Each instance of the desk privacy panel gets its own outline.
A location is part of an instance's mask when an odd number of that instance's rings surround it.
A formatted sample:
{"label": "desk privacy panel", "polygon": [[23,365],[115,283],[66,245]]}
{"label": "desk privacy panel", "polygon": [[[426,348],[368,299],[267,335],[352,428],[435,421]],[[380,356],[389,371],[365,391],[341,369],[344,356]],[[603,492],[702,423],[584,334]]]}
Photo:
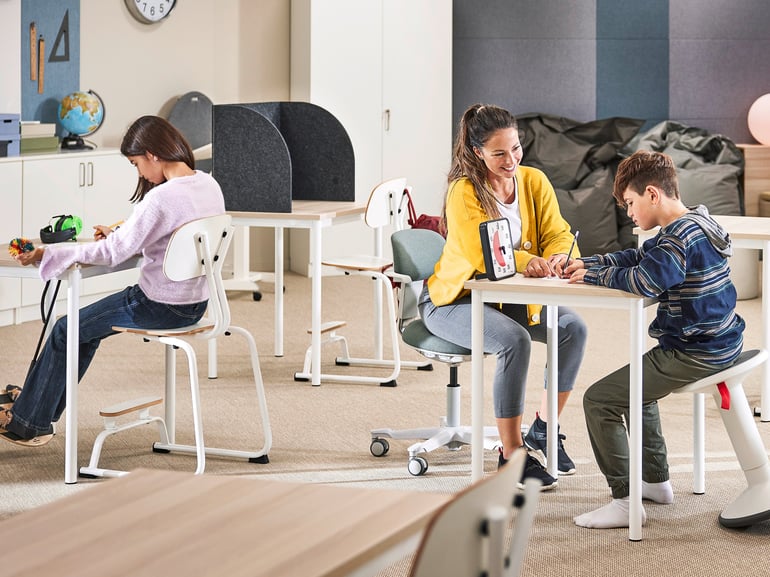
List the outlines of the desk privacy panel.
{"label": "desk privacy panel", "polygon": [[337,118],[321,107],[305,102],[265,102],[245,104],[214,105],[212,120],[212,149],[213,157],[212,174],[222,187],[227,211],[266,212],[291,212],[293,200],[355,201],[353,148],[348,134]]}

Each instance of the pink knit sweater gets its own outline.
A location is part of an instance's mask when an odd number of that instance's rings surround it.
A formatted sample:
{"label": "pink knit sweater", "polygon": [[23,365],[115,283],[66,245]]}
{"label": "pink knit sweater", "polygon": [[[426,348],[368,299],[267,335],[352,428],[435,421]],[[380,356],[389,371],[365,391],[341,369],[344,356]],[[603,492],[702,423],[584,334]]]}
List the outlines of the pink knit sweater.
{"label": "pink knit sweater", "polygon": [[219,185],[209,174],[197,171],[193,176],[175,178],[153,188],[142,201],[135,205],[132,215],[118,229],[102,241],[82,243],[60,243],[46,246],[39,273],[43,280],[49,280],[60,276],[75,263],[115,266],[140,253],[143,257],[140,269],[139,286],[148,298],[157,302],[173,304],[190,304],[206,300],[209,296],[204,278],[180,282],[173,282],[166,278],[162,270],[164,257],[171,234],[180,226],[195,219],[221,214],[225,211],[223,196]]}

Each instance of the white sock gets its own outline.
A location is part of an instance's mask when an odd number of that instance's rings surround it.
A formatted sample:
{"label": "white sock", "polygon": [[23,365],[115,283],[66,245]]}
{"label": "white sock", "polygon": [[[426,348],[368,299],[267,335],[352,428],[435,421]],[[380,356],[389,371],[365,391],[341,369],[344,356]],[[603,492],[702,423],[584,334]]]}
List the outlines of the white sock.
{"label": "white sock", "polygon": [[673,490],[670,480],[657,483],[649,483],[642,481],[642,498],[661,504],[672,504],[674,499]]}
{"label": "white sock", "polygon": [[[599,529],[618,528],[622,528],[629,527],[629,499],[627,497],[623,499],[614,499],[608,504],[593,511],[578,516],[574,518],[575,524],[582,527]],[[646,513],[642,507],[642,525],[646,524]]]}

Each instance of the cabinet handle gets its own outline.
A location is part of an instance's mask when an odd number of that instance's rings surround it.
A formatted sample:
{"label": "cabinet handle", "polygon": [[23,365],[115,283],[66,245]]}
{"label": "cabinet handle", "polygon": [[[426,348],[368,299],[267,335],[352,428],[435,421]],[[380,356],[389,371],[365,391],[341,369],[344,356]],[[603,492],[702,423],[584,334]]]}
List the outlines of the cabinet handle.
{"label": "cabinet handle", "polygon": [[390,109],[385,109],[383,114],[384,128],[385,131],[389,131],[390,127],[390,117],[391,113]]}
{"label": "cabinet handle", "polygon": [[85,163],[81,162],[79,164],[79,187],[84,187],[86,182],[85,178],[85,174],[86,170]]}
{"label": "cabinet handle", "polygon": [[94,166],[92,162],[88,162],[88,187],[93,186],[94,182]]}

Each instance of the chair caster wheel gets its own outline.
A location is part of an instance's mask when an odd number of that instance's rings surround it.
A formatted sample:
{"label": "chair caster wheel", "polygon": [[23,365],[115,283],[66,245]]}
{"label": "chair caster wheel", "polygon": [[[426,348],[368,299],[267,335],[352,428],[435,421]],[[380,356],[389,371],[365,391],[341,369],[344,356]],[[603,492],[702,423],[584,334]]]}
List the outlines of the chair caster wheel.
{"label": "chair caster wheel", "polygon": [[370,447],[370,451],[373,456],[377,457],[381,457],[387,454],[389,450],[389,444],[386,439],[376,438],[371,441]]}
{"label": "chair caster wheel", "polygon": [[411,475],[416,476],[420,476],[424,474],[428,469],[428,463],[426,459],[418,456],[410,458],[408,465],[408,470]]}

